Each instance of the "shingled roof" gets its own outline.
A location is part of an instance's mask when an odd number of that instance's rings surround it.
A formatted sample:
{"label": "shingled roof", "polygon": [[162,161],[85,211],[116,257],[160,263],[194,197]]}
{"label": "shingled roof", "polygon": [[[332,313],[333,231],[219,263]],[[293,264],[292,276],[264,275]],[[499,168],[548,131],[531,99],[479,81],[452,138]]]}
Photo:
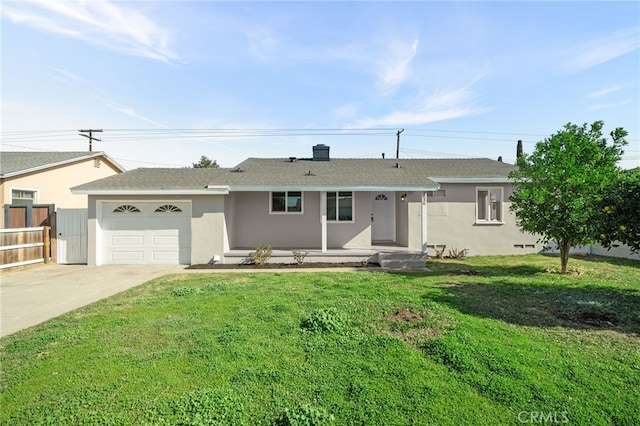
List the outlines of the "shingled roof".
{"label": "shingled roof", "polygon": [[8,151],[0,153],[0,178],[7,178],[63,165],[96,157],[103,157],[121,171],[125,170],[107,156],[104,152],[77,151],[61,152],[30,152]]}
{"label": "shingled roof", "polygon": [[515,170],[515,166],[488,159],[334,159],[328,161],[314,161],[302,159],[267,158],[249,158],[232,169],[197,169],[193,168],[175,169],[142,168],[81,185],[72,189],[75,193],[142,192],[209,192],[223,188],[232,191],[287,189],[326,190],[345,188],[365,190],[389,189],[406,190],[436,190],[441,182],[507,182],[509,172]]}

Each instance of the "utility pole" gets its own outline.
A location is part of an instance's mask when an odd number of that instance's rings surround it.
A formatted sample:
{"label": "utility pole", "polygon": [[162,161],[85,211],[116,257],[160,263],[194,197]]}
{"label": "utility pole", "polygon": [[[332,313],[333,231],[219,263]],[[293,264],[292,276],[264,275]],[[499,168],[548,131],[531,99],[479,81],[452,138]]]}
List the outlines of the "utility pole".
{"label": "utility pole", "polygon": [[[92,149],[92,143],[94,140],[97,141],[101,141],[101,139],[94,138],[93,135],[94,132],[98,133],[99,132],[103,132],[103,130],[101,129],[87,129],[85,130],[79,130],[80,134],[80,135],[89,139],[89,150],[91,153]],[[88,133],[88,135],[86,134],[84,133]]]}
{"label": "utility pole", "polygon": [[400,135],[404,130],[405,129],[400,129],[402,130],[397,131],[397,146],[396,155],[396,159],[399,159],[400,143]]}

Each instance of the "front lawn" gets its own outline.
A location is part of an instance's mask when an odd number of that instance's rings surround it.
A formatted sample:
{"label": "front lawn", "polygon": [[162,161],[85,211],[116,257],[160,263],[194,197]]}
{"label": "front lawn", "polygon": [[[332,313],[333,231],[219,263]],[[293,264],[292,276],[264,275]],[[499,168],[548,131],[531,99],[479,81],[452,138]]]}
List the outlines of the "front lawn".
{"label": "front lawn", "polygon": [[634,425],[640,422],[640,264],[596,258],[571,259],[575,275],[558,275],[558,259],[536,255],[517,257],[483,257],[430,263],[431,272],[417,274],[370,271],[339,273],[186,274],[163,277],[28,330],[1,339],[0,424],[53,424],[176,425],[223,424],[236,425],[339,424],[362,425],[486,425],[540,423]]}

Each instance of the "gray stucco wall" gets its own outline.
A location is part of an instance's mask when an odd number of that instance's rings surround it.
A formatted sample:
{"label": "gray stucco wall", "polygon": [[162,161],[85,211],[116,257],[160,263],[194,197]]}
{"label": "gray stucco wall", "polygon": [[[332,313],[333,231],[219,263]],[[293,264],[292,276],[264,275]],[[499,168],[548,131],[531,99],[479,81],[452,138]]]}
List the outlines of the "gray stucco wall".
{"label": "gray stucco wall", "polygon": [[[427,197],[427,242],[429,246],[436,245],[446,245],[445,255],[449,249],[468,249],[468,255],[503,255],[533,253],[539,252],[542,247],[537,242],[537,237],[527,233],[523,233],[517,225],[515,216],[509,211],[510,203],[508,199],[513,190],[513,186],[509,184],[480,183],[476,184],[442,184],[440,188],[446,191],[446,197]],[[476,223],[476,191],[478,187],[503,187],[503,224],[482,224]],[[429,254],[434,254],[433,249],[429,249]]]}
{"label": "gray stucco wall", "polygon": [[[303,214],[270,214],[269,192],[237,192],[227,202],[226,211],[234,217],[227,225],[229,229],[229,244],[232,249],[248,249],[267,244],[275,248],[308,248],[317,249],[321,247],[320,192],[303,192]],[[327,248],[356,247],[371,247],[370,223],[371,205],[369,192],[355,194],[354,210],[355,223],[327,223]]]}

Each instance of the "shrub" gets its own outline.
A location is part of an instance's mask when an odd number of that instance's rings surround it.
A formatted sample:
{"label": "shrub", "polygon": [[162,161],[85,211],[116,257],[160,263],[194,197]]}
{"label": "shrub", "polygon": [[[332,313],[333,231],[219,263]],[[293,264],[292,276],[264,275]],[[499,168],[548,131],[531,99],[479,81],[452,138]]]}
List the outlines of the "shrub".
{"label": "shrub", "polygon": [[339,312],[334,308],[323,309],[317,310],[311,313],[310,316],[302,320],[301,324],[301,328],[313,332],[339,332],[344,330],[347,322],[347,316]]}
{"label": "shrub", "polygon": [[310,404],[297,405],[292,409],[286,408],[282,414],[275,420],[274,425],[277,426],[321,426],[331,424],[335,421],[334,416],[321,407],[315,407]]}
{"label": "shrub", "polygon": [[270,245],[261,245],[257,247],[256,251],[251,253],[250,256],[253,263],[257,265],[261,265],[266,264],[272,255],[272,249]]}
{"label": "shrub", "polygon": [[293,250],[293,257],[297,265],[298,266],[302,266],[306,257],[309,253],[309,251],[295,250]]}
{"label": "shrub", "polygon": [[454,248],[450,250],[449,251],[449,257],[453,259],[463,259],[465,258],[468,251],[468,249],[458,249]]}

